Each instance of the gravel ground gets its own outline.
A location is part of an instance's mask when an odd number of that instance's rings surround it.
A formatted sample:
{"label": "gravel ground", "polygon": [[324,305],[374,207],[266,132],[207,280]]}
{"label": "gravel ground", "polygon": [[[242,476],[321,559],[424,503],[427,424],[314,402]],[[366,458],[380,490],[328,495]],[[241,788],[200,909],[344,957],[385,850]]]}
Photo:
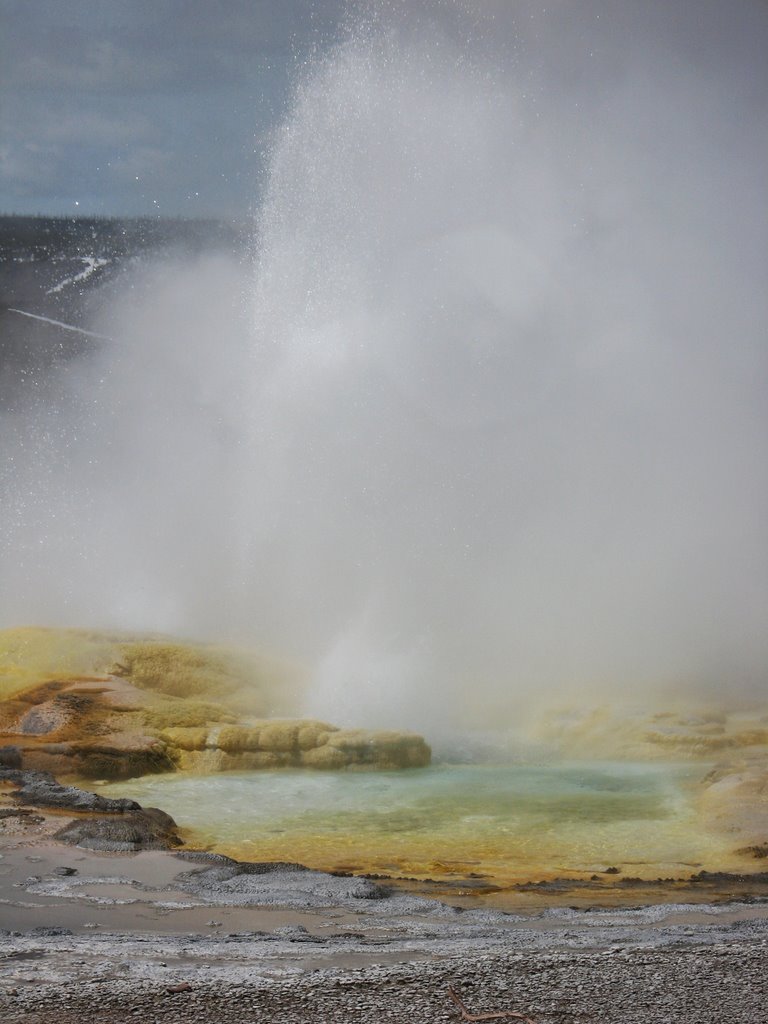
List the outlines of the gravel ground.
{"label": "gravel ground", "polygon": [[90,1020],[105,1024],[140,1020],[146,1024],[180,1024],[214,1020],[217,1024],[325,1022],[406,1022],[410,1024],[461,1020],[460,1012],[447,995],[449,984],[458,989],[471,1013],[513,1010],[531,1017],[537,1024],[596,1021],[606,1024],[657,1024],[680,1021],[701,1024],[764,1024],[768,1018],[768,943],[757,943],[646,950],[612,949],[598,951],[524,952],[460,957],[390,966],[374,966],[355,971],[321,971],[292,978],[225,985],[200,980],[183,992],[171,992],[155,983],[127,983],[119,980],[98,984],[45,985],[0,998],[0,1008],[5,1024],[81,1024]]}

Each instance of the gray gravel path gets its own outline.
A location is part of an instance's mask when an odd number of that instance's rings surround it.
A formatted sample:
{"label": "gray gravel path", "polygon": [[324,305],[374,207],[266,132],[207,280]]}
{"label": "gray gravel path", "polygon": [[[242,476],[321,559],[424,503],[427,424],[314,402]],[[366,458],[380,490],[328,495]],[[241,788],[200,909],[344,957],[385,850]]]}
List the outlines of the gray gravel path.
{"label": "gray gravel path", "polygon": [[321,971],[285,979],[230,983],[195,981],[189,990],[172,993],[156,982],[111,981],[106,983],[45,986],[1,998],[0,1011],[6,1024],[72,1024],[141,1021],[145,1024],[182,1024],[213,1021],[217,1024],[335,1022],[405,1022],[415,1024],[461,1020],[459,1011],[448,999],[447,986],[456,986],[472,1013],[509,1009],[524,1013],[540,1024],[595,1021],[604,1024],[663,1024],[680,1021],[701,1024],[764,1024],[768,1018],[768,945],[763,942],[675,948],[503,953],[455,956],[424,962],[372,967],[350,971]]}

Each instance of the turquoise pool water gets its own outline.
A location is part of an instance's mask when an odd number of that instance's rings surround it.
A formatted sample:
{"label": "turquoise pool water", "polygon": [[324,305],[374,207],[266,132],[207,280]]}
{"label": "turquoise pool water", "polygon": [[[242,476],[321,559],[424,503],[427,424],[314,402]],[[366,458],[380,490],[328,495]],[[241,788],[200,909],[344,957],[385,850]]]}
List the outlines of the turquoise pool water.
{"label": "turquoise pool water", "polygon": [[101,792],[133,797],[146,806],[158,806],[171,813],[193,842],[230,855],[261,860],[297,860],[315,867],[442,878],[482,875],[500,884],[540,877],[598,872],[617,865],[625,873],[643,877],[678,876],[719,858],[721,841],[699,829],[696,808],[696,783],[706,769],[688,764],[577,763],[452,765],[440,764],[421,770],[394,772],[317,772],[282,770],[197,776],[185,774],[153,776],[99,787]]}

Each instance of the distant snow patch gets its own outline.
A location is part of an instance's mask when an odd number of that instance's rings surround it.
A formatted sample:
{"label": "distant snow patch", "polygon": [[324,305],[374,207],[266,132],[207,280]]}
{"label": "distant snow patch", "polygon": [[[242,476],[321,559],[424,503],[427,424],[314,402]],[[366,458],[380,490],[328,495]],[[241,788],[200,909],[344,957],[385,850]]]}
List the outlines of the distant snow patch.
{"label": "distant snow patch", "polygon": [[67,277],[51,288],[45,293],[49,295],[61,292],[64,288],[71,284],[75,284],[86,280],[98,269],[110,263],[109,259],[90,256],[86,257],[79,257],[85,266],[81,272],[73,276]]}
{"label": "distant snow patch", "polygon": [[14,313],[35,319],[69,331],[79,333],[86,336],[109,341],[114,340],[108,336],[88,330],[37,314],[32,313],[18,309],[9,307],[8,312]]}

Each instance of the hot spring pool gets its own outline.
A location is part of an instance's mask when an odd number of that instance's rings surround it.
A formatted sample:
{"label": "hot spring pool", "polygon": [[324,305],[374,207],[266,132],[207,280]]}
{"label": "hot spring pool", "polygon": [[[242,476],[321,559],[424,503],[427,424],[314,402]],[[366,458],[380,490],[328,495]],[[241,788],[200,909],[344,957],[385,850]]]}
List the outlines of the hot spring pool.
{"label": "hot spring pool", "polygon": [[481,875],[500,885],[537,878],[598,872],[615,865],[627,874],[648,878],[685,875],[726,855],[723,841],[705,833],[697,821],[696,784],[704,772],[702,765],[603,763],[437,765],[421,770],[390,772],[314,772],[285,770],[207,775],[160,775],[98,787],[101,793],[135,798],[145,806],[158,806],[173,815],[191,843],[239,858],[254,860],[296,860],[313,867],[446,879]]}

